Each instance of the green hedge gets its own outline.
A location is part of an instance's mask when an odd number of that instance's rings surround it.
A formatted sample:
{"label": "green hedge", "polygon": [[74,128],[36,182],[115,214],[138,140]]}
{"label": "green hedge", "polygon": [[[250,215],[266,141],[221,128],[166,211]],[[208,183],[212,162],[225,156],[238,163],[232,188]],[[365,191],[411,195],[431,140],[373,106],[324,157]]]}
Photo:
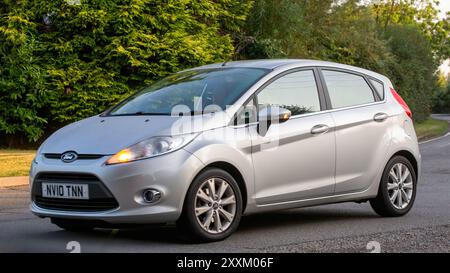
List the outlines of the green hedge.
{"label": "green hedge", "polygon": [[31,141],[36,141],[43,135],[45,130],[52,130],[70,122],[99,113],[134,91],[167,74],[191,67],[230,59],[234,50],[231,33],[239,29],[251,7],[252,1],[218,0],[99,0],[62,1],[33,0],[27,1],[3,0],[0,9],[0,116],[0,134],[9,137],[11,145],[15,140],[26,137]]}

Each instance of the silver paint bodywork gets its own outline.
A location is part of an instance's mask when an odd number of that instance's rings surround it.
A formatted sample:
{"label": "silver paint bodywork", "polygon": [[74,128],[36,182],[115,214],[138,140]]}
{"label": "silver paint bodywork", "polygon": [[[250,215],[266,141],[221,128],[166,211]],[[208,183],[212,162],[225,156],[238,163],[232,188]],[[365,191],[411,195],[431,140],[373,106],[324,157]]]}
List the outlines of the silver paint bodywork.
{"label": "silver paint bodywork", "polygon": [[[327,62],[304,60],[263,60],[226,63],[226,67],[254,67],[272,69],[269,73],[255,84],[230,108],[222,112],[191,117],[149,116],[90,117],[62,128],[47,139],[39,149],[30,172],[30,184],[39,172],[71,172],[95,174],[118,200],[119,208],[111,211],[99,212],[79,212],[42,209],[32,202],[31,209],[34,214],[44,217],[52,217],[102,220],[112,223],[162,223],[176,221],[181,213],[186,192],[196,175],[209,165],[226,163],[239,171],[243,181],[242,187],[246,195],[245,214],[339,202],[367,200],[376,196],[384,167],[391,157],[400,151],[407,151],[417,160],[418,178],[420,173],[420,154],[412,122],[388,90],[393,86],[388,78],[373,72],[350,66]],[[275,76],[287,71],[305,67],[325,67],[343,69],[365,74],[383,82],[385,87],[385,100],[353,107],[329,110],[293,117],[285,123],[273,125],[264,137],[256,132],[257,123],[235,126],[230,123],[239,106],[243,105],[258,89]],[[183,148],[167,154],[144,160],[114,165],[105,165],[105,161],[114,154],[127,147],[149,137],[173,135],[173,124],[191,122],[199,125],[189,127],[191,132],[196,132],[200,135]],[[44,158],[43,153],[62,153],[75,150],[78,154],[100,154],[105,156],[94,160],[79,160],[66,164],[60,160]],[[162,192],[162,198],[156,204],[146,204],[141,197],[142,191],[151,187]],[[322,124],[328,125],[328,132],[316,135],[311,134],[311,128]],[[374,114],[387,113],[387,119],[382,122],[374,121]],[[274,137],[274,131],[278,134],[277,149],[271,149],[270,144]],[[221,63],[194,69],[221,67]]]}

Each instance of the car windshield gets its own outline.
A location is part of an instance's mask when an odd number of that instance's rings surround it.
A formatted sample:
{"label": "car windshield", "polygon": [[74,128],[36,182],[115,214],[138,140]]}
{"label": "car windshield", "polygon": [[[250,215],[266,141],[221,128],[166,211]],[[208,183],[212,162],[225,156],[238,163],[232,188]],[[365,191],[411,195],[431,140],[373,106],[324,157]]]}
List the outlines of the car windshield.
{"label": "car windshield", "polygon": [[235,103],[243,94],[247,90],[258,80],[269,71],[265,69],[249,68],[223,68],[217,69],[191,70],[174,74],[143,89],[111,109],[107,114],[112,116],[123,115],[163,115],[195,114],[225,110],[227,106]]}

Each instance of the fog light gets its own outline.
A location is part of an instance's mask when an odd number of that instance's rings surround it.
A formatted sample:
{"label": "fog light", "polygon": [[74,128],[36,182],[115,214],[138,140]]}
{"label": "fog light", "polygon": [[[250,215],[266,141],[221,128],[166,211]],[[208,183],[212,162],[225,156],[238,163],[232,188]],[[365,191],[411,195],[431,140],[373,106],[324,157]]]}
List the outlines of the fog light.
{"label": "fog light", "polygon": [[161,196],[161,192],[158,191],[153,189],[148,189],[150,190],[145,190],[143,193],[143,198],[144,202],[149,203],[154,203],[160,200]]}

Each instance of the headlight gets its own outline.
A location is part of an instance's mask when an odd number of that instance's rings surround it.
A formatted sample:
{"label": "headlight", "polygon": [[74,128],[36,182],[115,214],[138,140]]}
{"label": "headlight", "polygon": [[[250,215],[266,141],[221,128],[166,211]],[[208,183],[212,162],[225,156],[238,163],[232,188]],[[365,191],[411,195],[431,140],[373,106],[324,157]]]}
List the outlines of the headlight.
{"label": "headlight", "polygon": [[179,149],[183,147],[193,140],[198,134],[187,134],[189,135],[184,135],[169,137],[153,137],[149,139],[145,140],[133,145],[128,148],[122,150],[110,158],[106,163],[107,165],[123,163],[144,159],[153,157],[165,154]]}

